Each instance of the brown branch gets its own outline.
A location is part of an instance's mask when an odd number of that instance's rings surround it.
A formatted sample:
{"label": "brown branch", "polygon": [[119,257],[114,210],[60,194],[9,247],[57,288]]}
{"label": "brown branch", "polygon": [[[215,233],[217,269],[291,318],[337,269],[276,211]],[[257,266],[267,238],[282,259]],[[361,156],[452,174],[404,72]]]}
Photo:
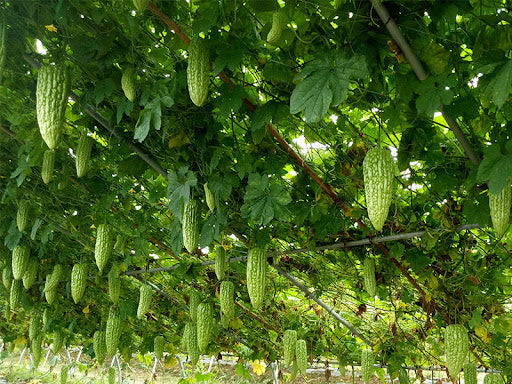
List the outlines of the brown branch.
{"label": "brown branch", "polygon": [[235,304],[252,317],[262,323],[267,328],[273,330],[278,333],[280,333],[279,329],[276,328],[270,324],[264,319],[258,315],[251,311],[238,301],[235,301]]}
{"label": "brown branch", "polygon": [[[349,212],[350,210],[339,198],[331,186],[323,182],[323,181],[313,170],[287,142],[279,133],[272,124],[268,124],[267,129],[276,139],[287,152],[310,177],[329,195],[334,202],[342,208],[345,212]],[[190,42],[190,38],[183,32],[179,26],[160,10],[156,6],[151,0],[148,4],[148,8],[153,12],[175,33],[188,45]],[[224,73],[220,72],[217,76],[225,83],[230,85],[230,89],[234,89],[234,85],[231,79]],[[243,98],[242,101],[247,107],[247,108],[253,112],[256,110],[256,106],[247,98]],[[364,228],[364,224],[358,220],[358,224]]]}
{"label": "brown branch", "polygon": [[[11,137],[15,139],[17,139],[16,136],[16,134],[8,128],[2,125],[0,125],[0,131],[4,132],[5,133]],[[22,141],[19,142],[23,143]]]}
{"label": "brown branch", "polygon": [[[398,45],[420,81],[425,80],[428,76],[421,63],[416,56],[400,30],[398,26],[380,0],[370,0],[371,3],[394,40]],[[443,108],[443,104],[440,104],[439,109],[456,138],[463,148],[471,162],[476,165],[480,164],[480,159],[476,154],[471,144],[466,137],[457,122],[452,118],[446,115]]]}
{"label": "brown branch", "polygon": [[183,41],[188,45],[190,44],[190,38],[182,31],[180,27],[165,14],[159,10],[153,2],[154,1],[149,1],[147,5],[147,7],[161,19],[171,30],[173,32]]}

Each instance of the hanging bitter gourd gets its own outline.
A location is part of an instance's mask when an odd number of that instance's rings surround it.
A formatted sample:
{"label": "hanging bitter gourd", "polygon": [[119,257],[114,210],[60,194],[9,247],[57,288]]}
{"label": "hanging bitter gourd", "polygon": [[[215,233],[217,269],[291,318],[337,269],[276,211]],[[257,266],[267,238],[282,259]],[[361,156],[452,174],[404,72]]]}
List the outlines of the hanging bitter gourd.
{"label": "hanging bitter gourd", "polygon": [[235,309],[234,298],[234,286],[233,282],[229,281],[222,281],[220,285],[220,290],[219,294],[220,298],[221,320],[224,328],[228,328],[231,320],[234,318]]}
{"label": "hanging bitter gourd", "polygon": [[209,208],[211,212],[213,212],[215,207],[215,201],[213,193],[211,191],[208,186],[208,183],[205,183],[204,186],[205,198],[207,205]]}
{"label": "hanging bitter gourd", "polygon": [[375,265],[375,261],[372,257],[368,257],[364,259],[363,264],[364,282],[364,286],[369,295],[374,298],[376,294],[376,286]]}
{"label": "hanging bitter gourd", "polygon": [[376,147],[368,151],[363,162],[363,171],[367,208],[369,217],[373,225],[377,231],[381,231],[387,217],[392,198],[393,188],[393,182],[395,170],[395,165],[390,151],[380,147]]}
{"label": "hanging bitter gourd", "polygon": [[211,303],[200,303],[197,308],[197,338],[199,351],[202,353],[206,353],[209,342],[210,343],[213,332],[213,309]]}
{"label": "hanging bitter gourd", "polygon": [[293,330],[285,330],[283,336],[283,357],[285,366],[290,366],[295,356],[296,345],[297,339],[297,331]]}
{"label": "hanging bitter gourd", "polygon": [[475,363],[473,362],[467,362],[464,366],[464,383],[467,384],[477,384],[477,368]]}
{"label": "hanging bitter gourd", "polygon": [[97,230],[95,248],[95,258],[100,274],[101,274],[111,255],[113,250],[114,242],[113,232],[111,228],[108,224],[99,224]]}
{"label": "hanging bitter gourd", "polygon": [[115,264],[114,264],[108,274],[108,290],[110,299],[116,306],[119,300],[120,292],[120,282],[121,284],[119,267]]}
{"label": "hanging bitter gourd", "polygon": [[106,357],[107,352],[106,347],[106,336],[105,331],[101,331],[99,330],[94,333],[93,340],[93,349],[97,360],[100,365],[103,364],[104,361]]}
{"label": "hanging bitter gourd", "polygon": [[65,334],[62,329],[57,329],[54,333],[53,343],[52,346],[53,346],[52,350],[55,355],[58,355],[62,349],[63,345],[64,347],[65,341],[66,339]]}
{"label": "hanging bitter gourd", "polygon": [[215,254],[215,272],[218,280],[222,280],[224,277],[226,270],[229,265],[226,251],[222,245],[220,245],[216,247]]}
{"label": "hanging bitter gourd", "polygon": [[250,299],[252,306],[257,310],[261,308],[263,304],[266,289],[267,271],[267,253],[265,248],[254,247],[254,248],[249,249],[247,263],[247,286]]}
{"label": "hanging bitter gourd", "polygon": [[144,284],[140,287],[140,294],[138,307],[137,312],[137,318],[142,319],[148,311],[150,307],[153,293],[153,289],[148,285]]}
{"label": "hanging bitter gourd", "polygon": [[28,290],[34,283],[37,278],[38,271],[39,267],[39,260],[35,257],[33,257],[29,259],[29,260],[27,268],[24,274],[22,279],[23,283],[23,286]]}
{"label": "hanging bitter gourd", "polygon": [[85,263],[74,264],[71,275],[71,294],[75,304],[79,302],[85,292],[87,281],[88,269]]}
{"label": "hanging bitter gourd", "polygon": [[286,25],[286,14],[284,10],[278,10],[273,13],[272,25],[267,35],[267,42],[270,44],[275,45],[279,40],[284,29]]}
{"label": "hanging bitter gourd", "polygon": [[11,284],[12,280],[12,270],[10,266],[6,266],[2,271],[2,282],[4,286],[6,289],[10,289]]}
{"label": "hanging bitter gourd", "polygon": [[23,232],[27,227],[29,223],[30,215],[30,205],[29,201],[25,200],[23,200],[19,203],[17,213],[17,225],[20,232]]}
{"label": "hanging bitter gourd", "polygon": [[55,158],[55,151],[49,149],[44,152],[41,173],[42,179],[45,184],[49,184],[51,181],[53,177]]}
{"label": "hanging bitter gourd", "polygon": [[164,343],[165,341],[163,336],[161,335],[159,335],[154,338],[154,352],[157,359],[162,359],[163,357],[164,347]]}
{"label": "hanging bitter gourd", "polygon": [[106,340],[106,351],[109,356],[113,356],[117,351],[118,346],[121,333],[121,321],[117,313],[113,308],[109,312],[109,316],[107,321],[106,328],[105,336]]}
{"label": "hanging bitter gourd", "polygon": [[199,243],[200,235],[200,216],[199,207],[196,200],[190,199],[185,205],[182,220],[183,243],[188,252],[190,253],[194,252],[197,248]]}
{"label": "hanging bitter gourd", "polygon": [[190,97],[193,103],[197,106],[201,106],[207,101],[208,94],[210,71],[209,54],[204,42],[199,38],[193,38],[189,47],[189,52],[187,72],[187,79]]}
{"label": "hanging bitter gourd", "polygon": [[504,234],[509,224],[510,211],[512,202],[512,190],[508,181],[500,193],[496,194],[492,194],[489,190],[488,197],[489,195],[489,203],[490,213],[493,225],[493,226],[496,231],[497,236],[500,237]]}
{"label": "hanging bitter gourd", "polygon": [[53,149],[57,147],[60,139],[69,90],[69,78],[67,68],[64,63],[59,63],[54,65],[44,65],[39,69],[37,81],[36,100],[37,119],[42,137],[49,149]]}
{"label": "hanging bitter gourd", "polygon": [[191,322],[187,322],[184,329],[183,336],[185,347],[189,355],[192,364],[194,365],[199,361],[200,351],[198,346],[197,329],[196,324]]}
{"label": "hanging bitter gourd", "polygon": [[454,378],[458,375],[464,364],[469,350],[469,339],[467,330],[462,324],[451,324],[446,327],[445,332],[445,346],[446,366],[448,369],[450,375]]}
{"label": "hanging bitter gourd", "polygon": [[302,340],[297,340],[296,345],[296,350],[295,352],[297,365],[299,370],[302,375],[306,375],[307,362],[308,358],[307,351],[307,346],[306,341],[301,339]]}
{"label": "hanging bitter gourd", "polygon": [[12,256],[12,275],[15,280],[21,280],[27,269],[29,263],[30,255],[30,249],[26,246],[22,246],[18,245],[13,249]]}
{"label": "hanging bitter gourd", "polygon": [[191,289],[189,292],[189,311],[191,320],[195,323],[197,319],[197,308],[201,301],[201,298],[199,294],[196,290]]}
{"label": "hanging bitter gourd", "polygon": [[19,306],[21,299],[23,291],[22,281],[20,280],[13,280],[11,285],[10,294],[10,308],[14,310]]}
{"label": "hanging bitter gourd", "polygon": [[86,135],[82,135],[79,139],[79,141],[76,153],[75,163],[76,167],[77,177],[82,177],[86,174],[89,169],[91,152],[94,140]]}
{"label": "hanging bitter gourd", "polygon": [[365,384],[368,384],[373,374],[374,370],[374,355],[372,350],[368,349],[364,349],[361,354],[361,370],[362,378]]}
{"label": "hanging bitter gourd", "polygon": [[46,282],[45,286],[44,291],[51,291],[56,289],[62,278],[63,272],[63,268],[61,264],[56,264],[53,269],[52,273],[48,275],[47,276]]}

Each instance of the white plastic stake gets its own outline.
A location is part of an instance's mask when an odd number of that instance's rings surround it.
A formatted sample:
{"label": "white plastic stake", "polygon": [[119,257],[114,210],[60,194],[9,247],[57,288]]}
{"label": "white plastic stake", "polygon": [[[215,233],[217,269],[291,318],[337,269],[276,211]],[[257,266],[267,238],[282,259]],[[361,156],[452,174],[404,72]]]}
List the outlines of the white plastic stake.
{"label": "white plastic stake", "polygon": [[44,358],[43,367],[46,365],[51,349],[49,348]]}
{"label": "white plastic stake", "polygon": [[25,347],[20,356],[20,358],[18,362],[18,366],[20,364],[27,349],[27,347]]}
{"label": "white plastic stake", "polygon": [[208,367],[207,373],[210,373],[211,370],[214,362],[214,356],[212,356],[210,361],[209,368]]}
{"label": "white plastic stake", "polygon": [[272,366],[273,378],[274,384],[279,384],[279,378],[278,380],[279,371],[279,367],[277,363],[275,362],[270,366]]}
{"label": "white plastic stake", "polygon": [[121,384],[122,384],[121,368],[119,360],[117,356],[117,354],[116,353],[115,358],[117,364],[118,372],[118,383]]}
{"label": "white plastic stake", "polygon": [[68,348],[66,348],[66,352],[68,360],[70,366],[72,365],[72,361]]}
{"label": "white plastic stake", "polygon": [[187,379],[187,377],[185,369],[183,363],[181,359],[178,355],[175,355],[176,358],[180,366],[181,371],[183,380],[184,379]]}
{"label": "white plastic stake", "polygon": [[154,358],[154,364],[151,375],[150,381],[151,381],[152,383],[153,379],[156,369],[158,361],[158,360],[155,355]]}

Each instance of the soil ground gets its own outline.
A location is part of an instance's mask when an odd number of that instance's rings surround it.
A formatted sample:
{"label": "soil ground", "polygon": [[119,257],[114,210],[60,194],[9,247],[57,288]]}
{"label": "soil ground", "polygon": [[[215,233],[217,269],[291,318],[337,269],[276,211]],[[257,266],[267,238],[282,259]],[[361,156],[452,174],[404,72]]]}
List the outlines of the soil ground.
{"label": "soil ground", "polygon": [[[224,383],[228,384],[241,383],[258,383],[273,384],[272,370],[268,367],[263,375],[259,376],[254,373],[249,364],[244,376],[238,374],[235,367],[236,361],[227,358],[213,363],[210,370],[210,359],[203,359],[195,368],[188,363],[184,363],[187,380],[182,380],[182,372],[178,363],[166,369],[159,361],[153,376],[154,359],[147,355],[147,360],[142,363],[137,357],[133,357],[128,364],[121,362],[123,384],[139,384],[152,383],[156,384],[199,383]],[[68,362],[66,352],[61,353],[58,357],[50,354],[47,361],[42,360],[38,369],[34,371],[30,367],[30,360],[26,353],[20,361],[21,350],[17,350],[12,354],[3,353],[0,363],[0,384],[22,384],[56,383],[60,382],[59,372],[64,363]],[[89,384],[107,383],[107,373],[111,360],[106,361],[102,367],[98,367],[86,356],[81,356],[78,364],[76,361],[78,351],[73,351],[69,354],[73,362],[72,367],[73,373],[67,383],[72,384],[78,383]],[[347,367],[347,375],[342,378],[337,368],[328,367],[318,365],[308,369],[305,377],[297,377],[295,384],[321,384],[325,383],[334,384],[344,383],[351,384],[364,384],[356,368],[355,377],[352,376],[351,368]],[[426,380],[426,384],[444,384],[446,380],[438,380],[435,376]],[[289,370],[285,370],[280,377],[280,383],[286,383],[289,376]],[[370,384],[382,384],[381,380],[375,376],[371,380]],[[389,378],[385,382],[392,384]],[[411,384],[415,382],[411,379]]]}

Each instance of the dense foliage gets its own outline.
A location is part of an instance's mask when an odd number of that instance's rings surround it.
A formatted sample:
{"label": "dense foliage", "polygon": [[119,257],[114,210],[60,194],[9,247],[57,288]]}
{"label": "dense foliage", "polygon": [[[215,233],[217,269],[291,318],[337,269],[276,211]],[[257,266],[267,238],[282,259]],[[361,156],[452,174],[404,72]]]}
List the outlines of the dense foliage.
{"label": "dense foliage", "polygon": [[[309,356],[360,363],[363,350],[397,377],[402,365],[444,365],[444,330],[450,324],[461,324],[469,334],[469,360],[503,371],[510,382],[512,234],[508,228],[512,177],[512,108],[508,108],[512,80],[512,7],[503,0],[387,1],[384,4],[412,52],[389,34],[395,23],[381,18],[378,0],[4,1],[0,5],[0,234],[3,285],[0,286],[0,333],[5,342],[31,343],[32,353],[40,359],[41,345],[57,338],[68,345],[84,345],[87,355],[154,350],[154,337],[164,336],[164,351],[188,351],[196,362],[200,352],[231,351],[245,359],[274,361],[283,356],[283,331],[296,330],[296,339],[305,341]],[[395,165],[390,206],[381,230],[375,230],[367,212],[363,161],[370,148],[390,149]],[[369,346],[313,301],[314,295],[304,295],[275,268],[278,265],[348,321],[372,346]],[[235,313],[221,324],[219,289],[226,280],[234,284]],[[331,244],[425,230],[422,234],[345,248]],[[216,252],[226,259],[257,253],[249,270],[243,257],[220,270],[212,268]],[[43,338],[28,339],[30,318],[45,316]],[[301,342],[300,363],[288,361],[295,370],[304,368],[304,344]],[[375,281],[363,269],[364,259],[373,262]],[[60,99],[70,83],[71,92],[63,112]],[[488,195],[501,196],[493,206],[493,229]],[[172,267],[151,273],[138,273],[151,268]],[[139,291],[145,299],[141,310],[138,303]]]}

